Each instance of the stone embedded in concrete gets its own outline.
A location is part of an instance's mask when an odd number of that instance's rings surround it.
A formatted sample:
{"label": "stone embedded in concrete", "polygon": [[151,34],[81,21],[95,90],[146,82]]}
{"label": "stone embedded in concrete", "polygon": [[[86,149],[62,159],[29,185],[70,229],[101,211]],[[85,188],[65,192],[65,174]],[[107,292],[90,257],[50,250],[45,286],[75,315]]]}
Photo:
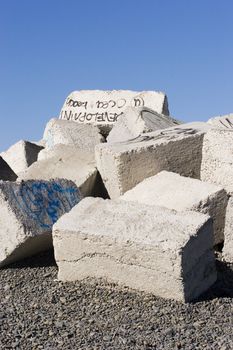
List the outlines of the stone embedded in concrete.
{"label": "stone embedded in concrete", "polygon": [[231,196],[230,196],[227,207],[226,213],[225,226],[224,235],[224,239],[223,256],[226,261],[229,262],[233,263],[233,197]]}
{"label": "stone embedded in concrete", "polygon": [[166,95],[161,92],[149,91],[138,92],[126,90],[100,91],[102,90],[83,90],[72,92],[66,99],[59,116],[60,119],[71,120],[80,123],[92,123],[99,126],[106,135],[110,131],[113,125],[123,113],[126,107],[148,107],[159,113],[169,115],[168,104]]}
{"label": "stone embedded in concrete", "polygon": [[124,112],[122,116],[120,116],[110,132],[107,138],[107,142],[111,143],[116,142],[123,142],[137,137],[144,133],[151,132],[157,130],[168,128],[180,124],[178,121],[170,117],[156,112],[148,108],[142,107],[138,108],[132,107],[127,107]]}
{"label": "stone embedded in concrete", "polygon": [[38,154],[43,148],[42,146],[38,146],[38,145],[30,142],[21,140],[12,146],[6,151],[1,153],[0,155],[8,164],[17,175],[22,171],[23,171],[36,161],[37,161]]}
{"label": "stone embedded in concrete", "polygon": [[134,140],[126,142],[109,144],[96,145],[96,155],[97,167],[100,173],[106,188],[111,198],[115,199],[133,187],[146,178],[154,175],[163,170],[175,172],[187,177],[200,178],[200,169],[201,165],[203,137],[206,131],[212,127],[205,123],[198,122],[194,123],[183,124],[171,128],[144,134]]}
{"label": "stone embedded in concrete", "polygon": [[17,177],[17,176],[4,159],[0,156],[0,180],[7,181],[16,181]]}
{"label": "stone embedded in concrete", "polygon": [[49,150],[46,149],[40,152],[39,160],[33,164],[24,172],[20,173],[19,180],[39,179],[48,180],[55,178],[64,178],[72,181],[76,184],[83,196],[91,195],[95,188],[97,173],[96,165],[93,153],[87,152],[83,150],[65,145],[56,145],[55,147]]}
{"label": "stone embedded in concrete", "polygon": [[13,182],[6,182],[0,181],[0,266],[8,264],[52,247],[52,237],[51,232],[53,224],[57,221],[60,216],[67,212],[80,201],[81,196],[77,187],[72,181],[61,179],[57,179],[52,181],[28,181],[19,183]]}
{"label": "stone embedded in concrete", "polygon": [[213,227],[209,216],[194,212],[187,212],[183,213],[169,210],[165,208],[145,205],[134,202],[104,200],[99,198],[86,198],[60,219],[53,227],[53,241],[55,253],[55,258],[59,268],[58,279],[64,281],[83,280],[87,278],[103,278],[109,281],[135,289],[151,293],[166,298],[170,298],[182,301],[190,301],[196,298],[213,284],[216,279],[215,261],[212,249],[213,243]]}
{"label": "stone embedded in concrete", "polygon": [[233,127],[233,113],[231,114],[225,115],[214,117],[208,120],[207,123],[211,124],[214,127],[221,128],[232,129]]}
{"label": "stone embedded in concrete", "polygon": [[47,148],[51,148],[58,144],[63,144],[72,146],[77,147],[84,150],[93,152],[97,144],[105,142],[105,138],[101,135],[98,127],[94,125],[88,124],[81,124],[69,121],[57,119],[51,119],[47,125],[45,129],[44,135],[43,137],[45,141]]}
{"label": "stone embedded in concrete", "polygon": [[224,241],[224,233],[225,215],[228,198],[226,191],[221,187],[195,179],[184,177],[172,172],[163,171],[154,176],[146,179],[124,194],[120,199],[128,201],[134,201],[150,205],[156,205],[179,211],[193,210],[211,216],[213,220],[214,236],[214,246]]}
{"label": "stone embedded in concrete", "polygon": [[208,131],[204,137],[201,168],[201,180],[213,183],[220,185],[226,189],[229,193],[233,192],[233,129],[219,129],[221,128]]}

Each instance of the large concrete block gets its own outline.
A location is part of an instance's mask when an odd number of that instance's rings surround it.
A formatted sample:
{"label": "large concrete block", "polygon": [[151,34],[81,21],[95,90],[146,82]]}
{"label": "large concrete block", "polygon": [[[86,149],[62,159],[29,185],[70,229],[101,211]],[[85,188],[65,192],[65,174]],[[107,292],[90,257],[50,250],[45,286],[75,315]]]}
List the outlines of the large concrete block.
{"label": "large concrete block", "polygon": [[201,165],[203,137],[206,132],[211,126],[205,123],[191,123],[183,124],[171,128],[144,134],[134,140],[126,142],[109,144],[96,145],[96,153],[97,167],[110,196],[113,199],[118,197],[133,187],[146,178],[154,175],[163,170],[175,172],[181,175],[196,178],[200,178],[200,169]]}
{"label": "large concrete block", "polygon": [[41,251],[46,250],[52,247],[52,238],[51,233],[52,227],[59,217],[68,211],[80,201],[81,197],[78,189],[73,182],[62,179],[58,179],[51,181],[29,181],[18,183],[0,181],[0,267],[9,263],[34,254]]}
{"label": "large concrete block", "polygon": [[64,178],[72,181],[76,184],[83,196],[91,195],[94,190],[97,175],[97,171],[94,156],[92,153],[72,147],[64,145],[56,145],[55,147],[49,150],[45,149],[40,154],[39,160],[33,164],[24,172],[20,173],[19,180],[40,179],[47,180],[55,178]]}
{"label": "large concrete block", "polygon": [[233,263],[233,198],[232,195],[229,199],[226,212],[225,226],[224,235],[225,241],[224,239],[223,255],[226,261]]}
{"label": "large concrete block", "polygon": [[229,193],[233,192],[233,165],[232,161],[233,157],[233,129],[219,129],[221,128],[208,131],[204,137],[203,146],[203,151],[201,167],[201,180],[206,181],[213,183],[223,186]]}
{"label": "large concrete block", "polygon": [[15,181],[17,178],[17,176],[4,159],[0,156],[0,180],[9,181]]}
{"label": "large concrete block", "polygon": [[136,201],[144,204],[161,206],[179,211],[193,210],[211,216],[213,220],[214,236],[214,244],[216,245],[223,242],[224,238],[224,233],[225,215],[228,198],[226,191],[221,187],[195,179],[184,177],[172,172],[163,171],[152,177],[146,179],[119,198],[128,201]]}
{"label": "large concrete block", "polygon": [[144,107],[137,108],[133,107],[127,107],[124,112],[122,116],[119,117],[109,134],[107,138],[107,142],[111,143],[116,142],[122,142],[130,140],[135,138],[144,133],[151,132],[157,130],[168,128],[180,124],[178,121],[170,117],[156,112],[148,108]]}
{"label": "large concrete block", "polygon": [[0,155],[8,164],[17,175],[22,171],[23,171],[36,161],[37,161],[38,154],[43,148],[43,147],[33,143],[26,141],[21,140],[12,146],[6,151],[1,153]]}
{"label": "large concrete block", "polygon": [[102,278],[135,289],[151,293],[166,298],[170,298],[182,301],[190,301],[196,298],[216,281],[215,261],[212,249],[213,239],[212,222],[207,215],[194,212],[188,212],[182,213],[159,207],[145,205],[134,202],[104,200],[99,198],[86,198],[60,219],[53,227],[53,240],[56,260],[59,269],[58,279],[64,281],[82,280],[89,277]]}
{"label": "large concrete block", "polygon": [[103,132],[108,133],[113,125],[123,113],[126,107],[132,106],[133,107],[147,107],[152,109],[159,113],[169,115],[167,97],[163,93],[154,91],[147,91],[139,92],[124,90],[103,91],[97,90],[84,90],[80,91],[74,91],[67,97],[59,116],[62,119],[74,121],[80,123],[93,123],[99,126]]}
{"label": "large concrete block", "polygon": [[214,127],[221,128],[232,129],[233,127],[233,114],[227,114],[229,115],[224,115],[211,118],[206,122],[210,124]]}
{"label": "large concrete block", "polygon": [[69,121],[57,119],[51,119],[47,125],[45,129],[43,137],[46,143],[46,148],[51,148],[58,144],[63,144],[72,146],[77,147],[84,150],[94,152],[95,146],[100,143],[105,142],[105,138],[101,135],[98,127],[94,125],[88,124],[81,124]]}

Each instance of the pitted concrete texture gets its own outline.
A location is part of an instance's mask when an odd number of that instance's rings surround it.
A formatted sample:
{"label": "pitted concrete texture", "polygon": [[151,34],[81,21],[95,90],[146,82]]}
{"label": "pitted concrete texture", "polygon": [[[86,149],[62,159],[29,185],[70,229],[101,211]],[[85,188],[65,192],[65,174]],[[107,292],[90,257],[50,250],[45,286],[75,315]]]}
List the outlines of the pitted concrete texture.
{"label": "pitted concrete texture", "polygon": [[25,172],[20,173],[19,180],[40,179],[47,180],[55,178],[64,178],[72,181],[76,184],[83,196],[92,195],[96,183],[97,171],[94,156],[91,152],[89,152],[65,145],[60,145],[60,144],[49,150],[45,149],[41,153],[38,161],[30,166]]}
{"label": "pitted concrete texture", "polygon": [[21,140],[12,146],[6,151],[1,153],[0,155],[8,164],[17,175],[22,171],[26,169],[37,160],[38,156],[38,154],[44,147],[30,142]]}
{"label": "pitted concrete texture", "polygon": [[203,145],[203,151],[201,167],[201,180],[217,184],[223,186],[229,193],[233,192],[233,167],[232,163],[233,155],[233,129],[219,129],[221,128],[211,130],[205,135]]}
{"label": "pitted concrete texture", "polygon": [[214,246],[224,241],[224,233],[225,215],[228,198],[226,191],[221,187],[195,179],[184,177],[172,172],[163,171],[152,177],[146,179],[120,197],[120,199],[128,201],[134,201],[150,205],[156,205],[179,211],[192,210],[207,214],[213,218],[214,238]]}
{"label": "pitted concrete texture", "polygon": [[17,177],[17,176],[4,159],[0,156],[0,180],[7,181],[16,181]]}
{"label": "pitted concrete texture", "polygon": [[169,115],[168,104],[166,95],[161,92],[151,91],[135,92],[137,91],[121,90],[106,91],[96,90],[82,90],[72,92],[66,99],[59,116],[60,119],[71,120],[80,123],[92,123],[101,127],[101,130],[107,134],[113,125],[123,113],[126,107],[148,107],[159,113]]}
{"label": "pitted concrete texture", "polygon": [[231,114],[225,115],[214,117],[208,120],[207,123],[211,124],[214,127],[228,129],[233,129],[233,113]]}
{"label": "pitted concrete texture", "polygon": [[97,144],[105,142],[105,138],[101,135],[98,127],[94,125],[88,124],[81,124],[69,121],[56,119],[51,119],[47,125],[45,129],[44,135],[43,137],[46,143],[46,148],[51,148],[58,144],[63,144],[73,146],[87,151],[94,152],[95,147]]}
{"label": "pitted concrete texture", "polygon": [[213,243],[213,232],[212,223],[209,216],[194,212],[187,212],[183,213],[170,210],[162,207],[150,206],[133,202],[104,200],[99,198],[86,198],[60,219],[53,227],[53,239],[56,261],[59,268],[58,279],[64,281],[82,280],[89,277],[102,278],[135,289],[151,293],[166,298],[170,298],[182,301],[190,301],[196,298],[216,281],[215,261],[212,249]]}
{"label": "pitted concrete texture", "polygon": [[206,123],[197,122],[195,123],[181,124],[181,125],[160,131],[146,133],[131,141],[119,143],[96,145],[96,155],[97,167],[100,173],[106,188],[111,198],[115,199],[133,187],[146,178],[154,175],[163,170],[175,172],[187,177],[200,178],[200,169],[201,165],[203,137],[206,132],[212,127]]}
{"label": "pitted concrete texture", "polygon": [[2,266],[25,257],[29,256],[52,247],[52,241],[51,232],[53,224],[57,221],[60,216],[67,212],[80,201],[81,197],[80,193],[76,185],[71,181],[61,179],[57,179],[52,181],[28,181],[19,183],[13,182],[6,182],[0,181],[0,266]]}
{"label": "pitted concrete texture", "polygon": [[122,116],[120,116],[110,132],[107,138],[107,142],[111,143],[116,142],[123,142],[137,137],[144,133],[167,128],[180,124],[180,122],[170,117],[156,112],[148,108],[142,107],[138,108],[132,107],[127,107],[124,112]]}
{"label": "pitted concrete texture", "polygon": [[224,233],[225,241],[224,239],[223,255],[226,261],[229,262],[233,263],[233,199],[232,195],[229,199],[226,212],[225,227]]}

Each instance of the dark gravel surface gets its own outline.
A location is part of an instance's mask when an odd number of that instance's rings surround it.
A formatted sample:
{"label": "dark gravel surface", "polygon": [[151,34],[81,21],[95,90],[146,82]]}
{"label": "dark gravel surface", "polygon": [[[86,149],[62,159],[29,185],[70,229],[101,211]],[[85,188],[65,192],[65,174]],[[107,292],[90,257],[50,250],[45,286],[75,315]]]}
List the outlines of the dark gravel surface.
{"label": "dark gravel surface", "polygon": [[209,349],[224,350],[233,349],[233,267],[217,261],[218,281],[199,301],[191,304],[183,304],[132,291],[99,281],[89,281],[64,284],[56,280],[57,271],[52,252],[48,252],[0,270],[0,349],[18,349],[22,350],[33,349],[53,350],[62,349],[112,349],[116,350],[125,349]]}

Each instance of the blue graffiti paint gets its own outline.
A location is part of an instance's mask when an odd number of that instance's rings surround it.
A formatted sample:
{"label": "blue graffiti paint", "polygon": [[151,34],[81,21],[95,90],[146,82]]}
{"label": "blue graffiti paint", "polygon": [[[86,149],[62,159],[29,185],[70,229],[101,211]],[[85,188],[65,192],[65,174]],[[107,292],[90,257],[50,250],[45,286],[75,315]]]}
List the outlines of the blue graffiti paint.
{"label": "blue graffiti paint", "polygon": [[21,184],[17,189],[13,190],[13,195],[21,211],[37,223],[43,229],[51,229],[53,225],[59,218],[63,214],[67,212],[80,201],[81,197],[80,193],[78,189],[75,185],[67,184],[62,185],[58,182],[49,182],[41,181],[37,182],[29,181]]}

